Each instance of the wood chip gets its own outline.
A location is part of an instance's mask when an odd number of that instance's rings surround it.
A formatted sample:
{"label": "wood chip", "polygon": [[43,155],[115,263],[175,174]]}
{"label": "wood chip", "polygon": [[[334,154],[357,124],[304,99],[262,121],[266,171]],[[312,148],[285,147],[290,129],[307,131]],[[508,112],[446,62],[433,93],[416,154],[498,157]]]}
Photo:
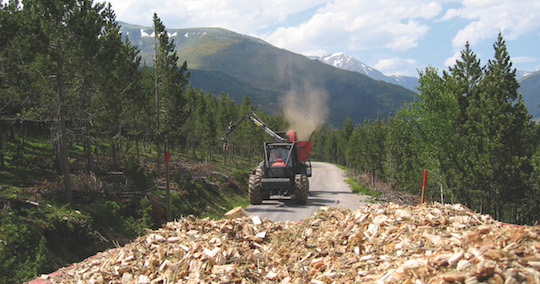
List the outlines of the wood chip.
{"label": "wood chip", "polygon": [[230,219],[233,219],[247,217],[248,215],[246,211],[241,206],[237,206],[239,207],[236,207],[226,213],[225,214],[226,217]]}
{"label": "wood chip", "polygon": [[227,219],[220,220],[200,219],[191,216],[166,224],[161,228],[137,239],[123,247],[109,250],[47,276],[48,281],[55,283],[281,283],[524,283],[538,283],[540,276],[540,226],[510,226],[496,221],[486,215],[477,214],[461,205],[423,204],[416,206],[389,204],[371,204],[352,212],[346,209],[325,207],[300,223],[287,222],[277,223],[248,216],[242,208],[236,208],[227,213]]}

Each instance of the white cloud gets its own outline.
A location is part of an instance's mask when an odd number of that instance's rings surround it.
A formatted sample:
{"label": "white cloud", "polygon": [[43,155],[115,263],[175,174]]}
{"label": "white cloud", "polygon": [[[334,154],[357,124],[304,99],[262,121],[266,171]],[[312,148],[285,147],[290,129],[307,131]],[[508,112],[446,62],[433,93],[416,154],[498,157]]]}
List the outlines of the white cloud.
{"label": "white cloud", "polygon": [[512,62],[517,64],[524,63],[529,63],[536,62],[540,59],[538,58],[529,56],[526,56],[522,57],[512,57]]}
{"label": "white cloud", "polygon": [[[148,26],[152,25],[153,12],[157,12],[167,28],[219,27],[261,38],[274,45],[302,54],[319,55],[341,51],[358,55],[360,60],[379,61],[383,67],[387,58],[413,58],[425,65],[445,62],[446,66],[452,66],[467,41],[476,52],[480,49],[479,54],[491,52],[486,40],[495,41],[498,32],[502,31],[504,37],[510,45],[515,39],[524,42],[524,38],[529,37],[532,43],[538,43],[540,24],[540,1],[536,0],[364,0],[263,0],[259,1],[247,0],[158,0],[150,1],[128,0],[104,0],[112,3],[120,21]],[[445,53],[444,45],[452,38],[453,55]],[[385,73],[396,74],[399,70],[388,68]],[[400,72],[416,74],[416,70],[406,69]],[[530,70],[537,62],[525,62]],[[529,51],[518,56],[536,56]],[[428,38],[431,43],[421,42]]]}
{"label": "white cloud", "polygon": [[274,0],[259,1],[245,0],[159,0],[149,1],[127,0],[106,0],[112,3],[113,8],[121,20],[136,24],[151,25],[153,13],[156,12],[167,27],[172,28],[207,27],[220,27],[232,30],[240,33],[251,34],[270,25],[282,22],[288,16],[320,5],[327,1],[321,0],[300,0],[296,1]]}
{"label": "white cloud", "polygon": [[417,68],[418,64],[416,60],[396,57],[388,58],[379,60],[375,65],[374,68],[380,71],[384,74],[388,76],[389,75],[397,75],[414,76],[418,76]]}
{"label": "white cloud", "polygon": [[472,46],[487,38],[496,38],[498,32],[501,31],[506,40],[514,40],[523,35],[536,30],[540,29],[540,1],[534,0],[508,1],[510,0],[485,0],[481,1],[475,0],[464,0],[461,7],[454,9],[449,9],[442,20],[451,20],[455,18],[461,18],[472,21],[469,24],[458,32],[452,41],[454,49],[461,49],[468,40]]}
{"label": "white cloud", "polygon": [[457,51],[459,52],[455,52],[453,56],[446,59],[445,62],[445,67],[447,67],[454,66],[457,61],[460,60],[461,60],[461,51]]}
{"label": "white cloud", "polygon": [[328,3],[320,8],[308,21],[293,27],[283,27],[270,34],[262,36],[265,40],[277,46],[299,52],[317,47],[322,47],[329,49],[363,50],[373,48],[386,48],[394,50],[405,50],[415,47],[429,29],[426,21],[435,17],[441,12],[442,8],[440,4],[434,1],[396,0],[383,1],[355,0],[335,0]]}

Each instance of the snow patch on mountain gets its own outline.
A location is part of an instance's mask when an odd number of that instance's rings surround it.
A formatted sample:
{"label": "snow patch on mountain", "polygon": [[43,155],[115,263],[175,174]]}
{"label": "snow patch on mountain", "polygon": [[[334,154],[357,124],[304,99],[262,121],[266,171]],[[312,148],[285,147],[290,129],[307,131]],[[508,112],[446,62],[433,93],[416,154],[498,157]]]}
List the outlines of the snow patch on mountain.
{"label": "snow patch on mountain", "polygon": [[531,74],[537,72],[535,71],[521,70],[517,70],[516,73],[516,79],[519,80]]}
{"label": "snow patch on mountain", "polygon": [[[154,31],[153,31],[150,33],[147,32],[146,29],[142,28],[140,30],[141,38],[144,37],[154,37],[155,35]],[[178,35],[178,33],[177,32],[171,33],[167,32],[167,35],[170,37],[174,37]]]}
{"label": "snow patch on mountain", "polygon": [[151,33],[147,33],[145,29],[143,28],[140,29],[141,37],[154,37],[155,35],[153,31]]}
{"label": "snow patch on mountain", "polygon": [[312,56],[309,58],[315,59],[338,68],[351,71],[355,71],[365,75],[371,78],[402,86],[408,89],[415,91],[418,84],[418,79],[414,77],[402,76],[386,76],[381,72],[373,68],[368,66],[360,61],[345,53],[341,52],[338,52],[330,55],[318,56]]}

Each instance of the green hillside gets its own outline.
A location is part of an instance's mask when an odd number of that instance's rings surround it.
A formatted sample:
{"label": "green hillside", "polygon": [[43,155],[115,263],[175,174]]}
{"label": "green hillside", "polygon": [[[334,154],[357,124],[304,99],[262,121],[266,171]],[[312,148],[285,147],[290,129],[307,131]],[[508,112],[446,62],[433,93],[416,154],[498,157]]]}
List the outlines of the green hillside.
{"label": "green hillside", "polygon": [[[273,46],[258,39],[218,28],[198,28],[196,29],[168,29],[169,34],[174,40],[181,61],[187,61],[191,73],[191,84],[196,88],[200,88],[215,94],[226,93],[239,102],[247,93],[252,99],[254,104],[271,113],[276,113],[280,107],[280,99],[287,93],[295,92],[302,96],[304,104],[308,104],[314,101],[327,105],[330,112],[327,122],[340,126],[348,115],[355,122],[363,122],[364,118],[376,119],[378,112],[384,116],[395,111],[406,102],[412,102],[415,93],[402,87],[384,82],[374,80],[360,73],[343,70]],[[123,23],[122,29],[132,42],[139,46],[144,60],[151,65],[153,49],[153,37],[141,35],[151,35],[152,29]]]}
{"label": "green hillside", "polygon": [[519,92],[522,93],[524,102],[529,111],[533,116],[533,120],[540,120],[540,71],[535,72],[523,78],[519,81],[520,85]]}

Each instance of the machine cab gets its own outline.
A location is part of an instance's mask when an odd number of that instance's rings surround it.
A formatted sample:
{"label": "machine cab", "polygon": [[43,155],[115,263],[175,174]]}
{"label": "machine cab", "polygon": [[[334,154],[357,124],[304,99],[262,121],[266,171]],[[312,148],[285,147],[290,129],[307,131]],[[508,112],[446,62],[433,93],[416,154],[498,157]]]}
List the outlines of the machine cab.
{"label": "machine cab", "polygon": [[269,151],[269,166],[272,167],[285,167],[286,165],[291,166],[292,161],[290,158],[291,151],[290,151],[289,147],[272,147]]}
{"label": "machine cab", "polygon": [[295,169],[297,162],[296,151],[293,150],[297,147],[295,142],[265,142],[265,161],[264,165],[265,171],[267,177],[286,177],[291,176],[291,172]]}

